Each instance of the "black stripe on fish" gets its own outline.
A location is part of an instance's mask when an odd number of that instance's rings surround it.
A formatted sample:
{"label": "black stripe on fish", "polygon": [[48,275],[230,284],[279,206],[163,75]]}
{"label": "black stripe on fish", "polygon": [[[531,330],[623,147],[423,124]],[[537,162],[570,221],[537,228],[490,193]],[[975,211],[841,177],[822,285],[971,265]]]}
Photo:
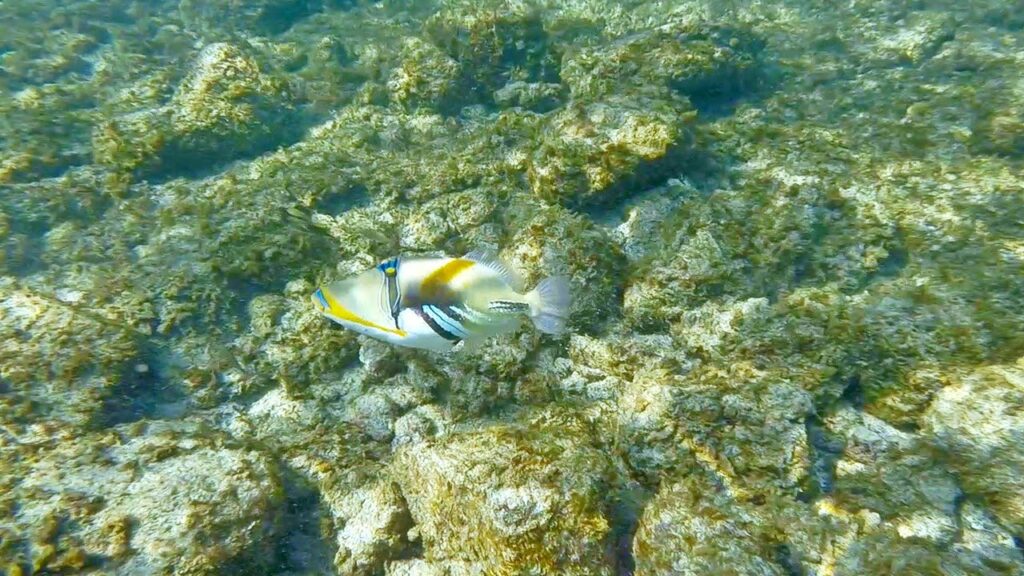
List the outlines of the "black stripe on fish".
{"label": "black stripe on fish", "polygon": [[430,308],[437,311],[436,307],[428,306],[413,308],[416,312],[427,324],[434,332],[446,340],[454,342],[459,342],[462,338],[449,330],[434,318],[432,314],[425,309]]}
{"label": "black stripe on fish", "polygon": [[492,300],[488,306],[489,310],[496,312],[509,313],[528,313],[530,310],[530,305],[526,303],[506,300]]}
{"label": "black stripe on fish", "polygon": [[382,292],[381,296],[383,309],[391,314],[397,330],[399,327],[399,322],[398,320],[401,308],[402,297],[400,285],[398,278],[399,258],[395,257],[380,263],[377,268],[381,272],[383,277]]}
{"label": "black stripe on fish", "polygon": [[440,307],[432,305],[428,305],[423,307],[426,312],[436,321],[449,332],[461,338],[468,337],[468,332],[451,307]]}

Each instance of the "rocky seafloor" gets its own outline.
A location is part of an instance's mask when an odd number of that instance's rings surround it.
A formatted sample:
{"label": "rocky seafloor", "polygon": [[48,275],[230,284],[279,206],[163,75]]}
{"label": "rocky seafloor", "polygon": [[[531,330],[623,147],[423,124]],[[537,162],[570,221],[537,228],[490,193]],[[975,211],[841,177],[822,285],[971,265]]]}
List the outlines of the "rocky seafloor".
{"label": "rocky seafloor", "polygon": [[[0,574],[365,575],[1022,575],[1024,564],[1024,10],[1005,0],[798,2],[528,0],[3,1],[0,5],[0,539]],[[460,254],[473,249],[494,249],[531,283],[552,272],[570,275],[576,294],[569,335],[552,338],[525,328],[468,354],[438,355],[389,347],[334,327],[307,305],[311,288],[395,254]]]}

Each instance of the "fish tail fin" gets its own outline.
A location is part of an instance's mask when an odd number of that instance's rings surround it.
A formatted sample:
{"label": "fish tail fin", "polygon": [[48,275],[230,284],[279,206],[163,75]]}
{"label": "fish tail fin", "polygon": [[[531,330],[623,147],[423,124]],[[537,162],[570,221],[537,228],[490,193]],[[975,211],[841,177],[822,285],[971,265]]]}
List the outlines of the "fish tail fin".
{"label": "fish tail fin", "polygon": [[566,329],[566,324],[572,300],[569,277],[564,276],[555,276],[544,279],[531,291],[526,296],[527,301],[530,305],[530,318],[537,329],[548,334],[562,334]]}

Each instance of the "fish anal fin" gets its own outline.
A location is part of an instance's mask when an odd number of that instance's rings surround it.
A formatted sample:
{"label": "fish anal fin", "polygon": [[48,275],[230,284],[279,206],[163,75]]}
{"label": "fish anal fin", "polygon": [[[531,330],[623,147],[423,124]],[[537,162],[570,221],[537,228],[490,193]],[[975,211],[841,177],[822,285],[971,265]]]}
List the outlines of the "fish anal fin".
{"label": "fish anal fin", "polygon": [[462,354],[473,353],[481,349],[487,338],[471,338],[469,339],[462,340],[453,347],[452,352]]}

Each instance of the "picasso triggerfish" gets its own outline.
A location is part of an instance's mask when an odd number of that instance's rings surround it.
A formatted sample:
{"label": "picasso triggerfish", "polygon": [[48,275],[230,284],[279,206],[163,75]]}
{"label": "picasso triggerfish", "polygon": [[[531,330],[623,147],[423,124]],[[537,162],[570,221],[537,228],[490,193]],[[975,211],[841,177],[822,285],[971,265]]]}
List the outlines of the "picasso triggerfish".
{"label": "picasso triggerfish", "polygon": [[519,290],[519,282],[506,266],[489,256],[475,252],[459,258],[391,258],[360,274],[321,287],[312,294],[312,302],[323,315],[351,330],[397,345],[445,352],[454,348],[475,348],[486,338],[515,330],[528,317],[537,329],[547,334],[559,334],[565,330],[571,298],[568,279],[564,277],[551,277],[541,281],[533,290],[523,293]]}

